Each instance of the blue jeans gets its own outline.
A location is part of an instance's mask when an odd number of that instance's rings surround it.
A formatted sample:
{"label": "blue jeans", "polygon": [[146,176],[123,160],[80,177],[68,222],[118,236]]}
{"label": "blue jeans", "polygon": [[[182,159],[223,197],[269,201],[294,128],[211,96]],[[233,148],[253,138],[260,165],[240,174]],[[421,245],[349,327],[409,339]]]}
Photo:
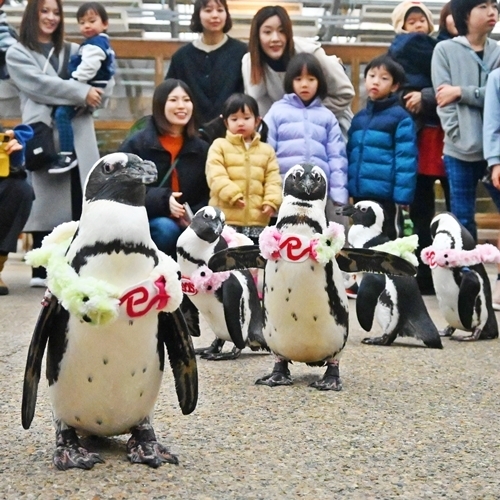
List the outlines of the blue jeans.
{"label": "blue jeans", "polygon": [[72,120],[76,114],[76,108],[73,106],[59,106],[55,108],[54,116],[54,120],[58,131],[60,148],[60,152],[74,152],[74,136],[72,126]]}
{"label": "blue jeans", "polygon": [[[475,220],[476,194],[477,184],[483,177],[485,173],[487,164],[486,161],[467,162],[444,154],[444,162],[448,179],[450,191],[450,201],[451,211],[466,228],[477,242],[477,228]],[[500,210],[500,191],[490,184],[484,183],[497,208]]]}
{"label": "blue jeans", "polygon": [[150,220],[149,223],[151,235],[152,239],[159,249],[168,255],[172,256],[175,260],[176,256],[176,243],[178,238],[182,231],[182,230],[173,219],[166,217],[159,217]]}

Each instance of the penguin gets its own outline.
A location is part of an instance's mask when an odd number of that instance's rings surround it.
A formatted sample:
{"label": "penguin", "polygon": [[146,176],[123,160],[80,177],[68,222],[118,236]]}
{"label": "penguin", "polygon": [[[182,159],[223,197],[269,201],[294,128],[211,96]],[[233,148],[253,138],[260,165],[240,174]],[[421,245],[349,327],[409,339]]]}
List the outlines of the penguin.
{"label": "penguin", "polygon": [[[114,153],[101,158],[92,168],[85,183],[82,215],[66,253],[60,253],[63,264],[56,269],[47,266],[49,288],[29,347],[24,380],[22,407],[22,423],[25,430],[30,427],[34,414],[44,351],[47,350],[46,373],[56,433],[56,448],[53,458],[54,465],[61,470],[72,468],[90,469],[103,461],[97,453],[91,453],[82,446],[78,437],[86,435],[109,436],[132,433],[126,447],[129,460],[133,463],[144,463],[154,468],[166,463],[178,464],[178,458],[156,439],[152,419],[164,368],[166,346],[175,381],[177,394],[182,412],[189,415],[196,407],[198,382],[195,354],[186,325],[178,308],[182,298],[179,267],[175,261],[158,250],[151,238],[145,205],[146,184],[155,181],[157,174],[155,165],[132,154]],[[88,283],[88,296],[83,296],[78,306],[85,307],[97,300],[93,295],[99,285],[125,291],[116,304],[123,302],[114,321],[100,323],[89,315],[74,313],[77,283]],[[152,295],[147,290],[151,279],[155,279]],[[67,281],[59,280],[62,272]],[[52,293],[57,289],[60,297]],[[154,274],[161,268],[160,276]]]}
{"label": "penguin", "polygon": [[[492,295],[490,282],[485,268],[482,263],[471,265],[460,265],[455,267],[441,266],[434,262],[433,255],[438,252],[450,249],[469,251],[477,247],[472,236],[453,214],[445,212],[435,216],[430,225],[432,241],[432,246],[422,251],[422,260],[430,264],[433,281],[440,311],[448,324],[440,335],[459,341],[472,341],[498,338],[498,323],[492,305]],[[468,336],[452,336],[457,329],[472,333]]]}
{"label": "penguin", "polygon": [[212,257],[209,263],[211,269],[251,267],[265,267],[263,303],[264,311],[264,339],[276,358],[272,373],[257,380],[257,384],[273,387],[293,384],[288,365],[292,361],[303,362],[311,366],[327,366],[323,377],[311,383],[311,387],[323,391],[331,390],[339,391],[343,388],[339,370],[339,362],[348,337],[349,321],[348,300],[344,289],[341,271],[355,272],[361,270],[369,270],[381,272],[415,273],[414,267],[402,259],[370,250],[342,250],[345,239],[342,225],[332,223],[327,227],[325,212],[328,182],[322,169],[312,164],[304,163],[293,167],[285,174],[283,189],[283,201],[279,210],[276,227],[266,228],[260,237],[260,247],[240,247],[219,252]]}
{"label": "penguin", "polygon": [[[243,348],[248,345],[254,350],[265,349],[266,345],[262,333],[262,310],[255,281],[249,271],[235,271],[212,274],[207,265],[213,253],[229,247],[223,236],[225,220],[224,213],[218,208],[207,206],[197,211],[188,227],[180,236],[177,243],[177,258],[182,274],[183,291],[206,320],[217,337],[210,347],[195,350],[206,360],[221,360],[238,359]],[[226,341],[233,341],[234,347],[230,353],[221,352]],[[205,278],[207,285],[203,284]]]}
{"label": "penguin", "polygon": [[[422,341],[429,348],[443,348],[439,333],[430,316],[423,300],[415,276],[394,276],[375,274],[365,274],[358,277],[358,287],[356,306],[356,311],[359,323],[364,330],[370,332],[375,318],[383,330],[382,336],[365,338],[361,341],[366,344],[377,345],[391,345],[398,336],[404,336],[413,337]],[[343,214],[351,216],[353,223],[348,232],[348,243],[355,248],[363,248],[374,247],[390,241],[389,237],[384,233],[385,215],[381,205],[373,201],[361,201],[352,206],[344,207]]]}

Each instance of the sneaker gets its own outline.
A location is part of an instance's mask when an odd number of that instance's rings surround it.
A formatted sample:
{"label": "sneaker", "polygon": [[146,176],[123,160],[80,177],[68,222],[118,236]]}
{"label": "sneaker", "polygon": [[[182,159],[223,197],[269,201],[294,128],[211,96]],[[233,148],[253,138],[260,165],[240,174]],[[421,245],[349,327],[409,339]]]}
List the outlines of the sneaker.
{"label": "sneaker", "polygon": [[46,288],[47,285],[46,280],[46,279],[38,277],[32,277],[30,281],[29,286],[33,288]]}
{"label": "sneaker", "polygon": [[58,159],[57,163],[47,171],[52,174],[57,174],[66,172],[76,167],[78,163],[75,154],[70,152],[61,152]]}
{"label": "sneaker", "polygon": [[357,298],[358,288],[359,288],[357,283],[352,284],[350,287],[345,289],[347,297],[350,298],[355,299]]}

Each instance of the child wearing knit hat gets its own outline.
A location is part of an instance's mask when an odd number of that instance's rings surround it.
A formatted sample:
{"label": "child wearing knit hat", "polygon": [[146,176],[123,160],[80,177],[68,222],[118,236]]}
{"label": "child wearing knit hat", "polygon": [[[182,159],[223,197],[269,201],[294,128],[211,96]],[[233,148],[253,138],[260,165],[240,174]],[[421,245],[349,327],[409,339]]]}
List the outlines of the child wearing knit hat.
{"label": "child wearing knit hat", "polygon": [[[392,17],[394,29],[397,33],[389,49],[389,55],[404,67],[407,83],[400,91],[403,105],[416,121],[419,154],[417,182],[414,201],[410,207],[410,216],[413,222],[414,232],[419,236],[419,249],[416,254],[420,256],[420,250],[431,244],[430,223],[435,214],[435,205],[434,184],[438,179],[443,186],[446,198],[448,201],[448,186],[442,158],[443,142],[443,132],[436,110],[437,104],[431,78],[431,65],[432,55],[437,41],[429,35],[434,31],[432,14],[424,4],[418,1],[405,1],[395,7]],[[422,294],[434,294],[434,289],[430,268],[421,264],[418,268],[417,281]]]}
{"label": "child wearing knit hat", "polygon": [[[432,79],[438,106],[437,110],[445,133],[444,146],[444,161],[450,185],[451,211],[477,240],[477,228],[475,220],[476,188],[486,171],[487,163],[484,159],[483,144],[483,114],[486,84],[489,73],[500,65],[500,45],[488,37],[498,20],[498,10],[496,0],[451,0],[451,11],[459,36],[437,43],[432,60]],[[490,184],[485,185],[497,207],[500,211],[500,191]],[[496,297],[500,301],[500,282],[497,283]]]}

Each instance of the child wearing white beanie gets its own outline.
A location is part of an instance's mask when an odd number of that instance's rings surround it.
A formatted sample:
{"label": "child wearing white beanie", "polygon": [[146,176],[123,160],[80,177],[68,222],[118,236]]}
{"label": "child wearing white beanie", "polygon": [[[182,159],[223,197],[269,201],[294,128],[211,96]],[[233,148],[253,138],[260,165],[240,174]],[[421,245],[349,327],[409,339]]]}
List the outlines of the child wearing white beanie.
{"label": "child wearing white beanie", "polygon": [[427,29],[424,33],[429,35],[433,33],[434,31],[433,17],[431,11],[421,2],[417,0],[406,0],[397,5],[392,14],[391,18],[394,29],[397,34],[404,33],[408,33],[409,31],[405,29],[405,25],[408,19],[411,14],[418,14],[420,13],[424,15],[427,21]]}

